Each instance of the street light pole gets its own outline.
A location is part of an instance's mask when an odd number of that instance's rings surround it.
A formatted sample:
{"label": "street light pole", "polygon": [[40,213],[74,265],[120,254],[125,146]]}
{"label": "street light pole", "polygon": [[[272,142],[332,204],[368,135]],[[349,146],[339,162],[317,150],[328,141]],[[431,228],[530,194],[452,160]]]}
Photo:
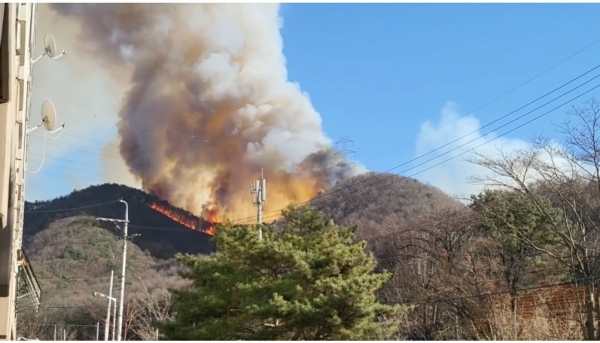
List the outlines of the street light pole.
{"label": "street light pole", "polygon": [[[105,333],[104,340],[107,341],[109,340],[110,318],[110,312],[112,303],[109,298],[106,318],[105,325]],[[114,272],[115,271],[111,270],[110,284],[108,297],[112,299],[113,282]]]}
{"label": "street light pole", "polygon": [[[107,298],[109,301],[109,303],[107,311],[107,324],[109,320],[111,304],[114,304],[112,309],[116,309],[116,305],[117,299],[113,297],[97,292],[93,292],[93,296],[96,297],[100,296],[101,297]],[[108,340],[108,332],[105,337],[105,340]],[[114,340],[114,334],[115,330],[113,328],[113,342]],[[117,313],[113,313],[113,324],[114,322],[114,315]]]}
{"label": "street light pole", "polygon": [[128,203],[122,199],[118,200],[125,204],[125,220],[106,218],[95,218],[100,221],[105,221],[124,224],[122,239],[123,239],[123,250],[122,261],[121,280],[120,297],[119,301],[118,318],[117,329],[116,327],[117,335],[117,341],[121,341],[122,337],[123,310],[125,283],[126,264],[127,252],[128,227],[129,220],[128,219]]}
{"label": "street light pole", "polygon": [[120,199],[120,202],[124,203],[126,207],[125,214],[125,220],[123,232],[123,251],[122,262],[121,283],[119,305],[117,333],[117,341],[121,341],[122,337],[123,308],[124,299],[126,267],[127,247],[128,223],[128,203],[122,199]]}
{"label": "street light pole", "polygon": [[117,307],[116,298],[114,302],[113,300],[113,311],[112,328],[113,326],[112,335],[112,341],[115,341],[116,331],[116,320],[117,314],[116,316]]}

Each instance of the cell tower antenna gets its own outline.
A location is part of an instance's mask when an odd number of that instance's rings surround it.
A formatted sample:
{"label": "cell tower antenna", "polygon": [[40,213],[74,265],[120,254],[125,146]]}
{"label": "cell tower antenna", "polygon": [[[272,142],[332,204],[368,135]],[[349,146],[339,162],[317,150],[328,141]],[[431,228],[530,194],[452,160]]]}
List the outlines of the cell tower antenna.
{"label": "cell tower antenna", "polygon": [[353,167],[354,167],[354,163],[349,161],[348,158],[350,156],[355,157],[356,151],[349,149],[349,145],[351,148],[353,145],[353,141],[348,137],[343,137],[336,142],[336,148],[337,152],[334,155],[335,158],[340,158],[342,162]]}
{"label": "cell tower antenna", "polygon": [[262,211],[264,204],[266,200],[266,180],[264,177],[264,171],[261,167],[261,179],[255,181],[250,183],[251,193],[253,196],[253,203],[257,208],[257,222],[259,225],[259,240],[262,240],[262,229],[260,226],[262,223]]}

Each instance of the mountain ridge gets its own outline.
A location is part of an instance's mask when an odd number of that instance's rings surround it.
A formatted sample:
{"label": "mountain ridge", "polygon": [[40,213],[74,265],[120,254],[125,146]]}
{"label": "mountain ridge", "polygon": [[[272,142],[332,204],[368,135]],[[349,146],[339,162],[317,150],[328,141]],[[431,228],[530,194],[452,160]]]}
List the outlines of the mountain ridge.
{"label": "mountain ridge", "polygon": [[[43,230],[53,221],[78,215],[123,219],[125,206],[117,201],[121,198],[128,202],[130,219],[129,234],[141,234],[135,241],[142,249],[147,250],[155,257],[163,259],[171,258],[177,252],[196,254],[208,254],[214,252],[214,247],[210,240],[215,223],[172,205],[167,201],[138,189],[112,183],[107,183],[88,187],[54,199],[43,201],[25,202],[25,227],[24,232],[26,239]],[[384,233],[389,233],[407,224],[408,219],[435,208],[465,206],[437,188],[412,179],[392,174],[380,174],[371,172],[341,182],[325,193],[325,200],[316,199],[308,202],[339,224],[347,226],[356,225],[360,227],[357,238],[370,240]],[[116,225],[108,223],[100,223],[101,228],[114,232]],[[268,222],[276,219],[272,213],[264,218]]]}
{"label": "mountain ridge", "polygon": [[[176,220],[170,218],[150,207],[155,204],[173,213],[178,214],[201,227],[211,225],[207,221],[173,205],[164,200],[135,188],[111,183],[88,187],[54,199],[45,201],[25,202],[25,216],[24,235],[26,240],[47,227],[50,223],[60,219],[81,215],[119,219],[124,219],[126,206],[118,201],[122,199],[128,203],[129,211],[129,220],[128,235],[139,234],[136,238],[136,244],[141,248],[148,251],[155,257],[163,259],[171,258],[177,252],[208,254],[214,252],[214,247],[210,240],[212,236],[199,230],[194,230]],[[103,228],[113,232],[116,228],[114,224],[104,222],[99,225]]]}

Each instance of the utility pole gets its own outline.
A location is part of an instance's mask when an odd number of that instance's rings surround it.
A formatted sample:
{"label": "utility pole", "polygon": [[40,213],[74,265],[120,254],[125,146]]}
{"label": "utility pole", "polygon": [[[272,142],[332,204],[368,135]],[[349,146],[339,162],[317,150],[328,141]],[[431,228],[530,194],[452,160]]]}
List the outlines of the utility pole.
{"label": "utility pole", "polygon": [[[112,308],[114,309],[113,316],[113,325],[114,323],[114,319],[116,316],[116,305],[117,299],[111,296],[106,295],[98,292],[93,292],[93,296],[96,297],[103,297],[108,299],[109,301],[107,311],[107,317],[105,327],[105,339],[107,342],[108,338],[108,329],[110,325],[110,314],[111,304],[113,304]],[[116,328],[113,328],[113,342],[115,337],[115,333]]]}
{"label": "utility pole", "polygon": [[107,314],[105,324],[105,335],[104,340],[107,341],[109,340],[110,318],[110,312],[112,303],[109,298],[112,298],[113,282],[114,272],[115,271],[111,270],[111,274],[109,286],[109,293],[108,295],[109,299],[108,303]]}
{"label": "utility pole", "polygon": [[[128,233],[128,203],[122,199],[118,200],[125,204],[125,220],[118,219],[104,218],[95,218],[100,221],[105,221],[124,224],[123,235],[122,234],[123,244],[122,268],[121,275],[121,284],[120,293],[118,314],[117,333],[117,341],[121,341],[123,316],[123,308],[125,285],[126,263],[127,251],[127,247]],[[133,235],[134,237],[139,235]]]}
{"label": "utility pole", "polygon": [[124,299],[125,283],[126,265],[127,245],[128,223],[128,203],[121,199],[121,202],[125,203],[126,207],[125,216],[125,220],[123,234],[123,250],[121,279],[121,283],[119,303],[118,321],[117,328],[117,341],[121,341],[122,337],[123,307]]}
{"label": "utility pole", "polygon": [[262,240],[262,229],[260,226],[262,223],[262,211],[266,198],[266,178],[265,180],[263,170],[261,167],[261,179],[255,181],[250,184],[251,192],[253,196],[253,204],[257,206],[257,222],[259,225],[259,240]]}
{"label": "utility pole", "polygon": [[344,137],[342,138],[336,142],[336,150],[339,151],[334,154],[334,158],[340,156],[342,160],[342,162],[349,165],[354,166],[354,163],[348,161],[348,156],[350,155],[355,156],[355,151],[348,148],[348,146],[353,146],[353,141],[348,137]]}
{"label": "utility pole", "polygon": [[113,326],[112,335],[112,341],[115,341],[116,339],[116,319],[117,315],[116,310],[117,312],[117,307],[116,298],[113,302],[113,311],[112,328]]}

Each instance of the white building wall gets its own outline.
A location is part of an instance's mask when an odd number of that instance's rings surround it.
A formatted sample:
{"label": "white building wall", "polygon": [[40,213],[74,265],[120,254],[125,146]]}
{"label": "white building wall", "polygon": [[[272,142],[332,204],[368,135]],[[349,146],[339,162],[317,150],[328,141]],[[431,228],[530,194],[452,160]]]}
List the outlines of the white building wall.
{"label": "white building wall", "polygon": [[0,99],[0,340],[16,340],[16,319],[15,310],[16,304],[17,258],[22,242],[24,195],[26,132],[29,121],[29,114],[32,67],[31,60],[35,29],[36,4],[26,3],[2,4],[5,13],[2,28],[2,38],[0,45],[0,66],[1,98],[6,87],[8,87],[8,99]]}

